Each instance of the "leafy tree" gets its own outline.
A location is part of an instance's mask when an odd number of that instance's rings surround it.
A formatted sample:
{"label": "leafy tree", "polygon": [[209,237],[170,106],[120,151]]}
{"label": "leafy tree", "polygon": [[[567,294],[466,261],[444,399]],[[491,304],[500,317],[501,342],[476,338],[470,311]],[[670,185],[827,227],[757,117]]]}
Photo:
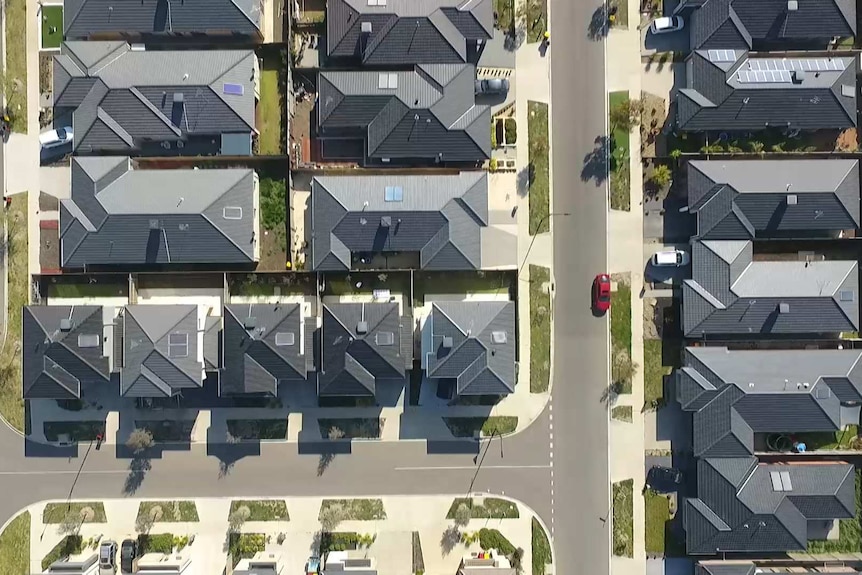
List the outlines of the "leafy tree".
{"label": "leafy tree", "polygon": [[459,526],[466,526],[469,522],[472,516],[472,512],[469,506],[465,502],[461,502],[458,506],[455,511],[454,516],[455,524]]}
{"label": "leafy tree", "polygon": [[672,173],[669,167],[663,164],[660,164],[656,166],[650,179],[659,189],[666,187],[671,181]]}
{"label": "leafy tree", "polygon": [[132,432],[126,442],[126,446],[136,454],[139,454],[152,446],[154,442],[152,434],[149,430],[141,428],[135,428]]}
{"label": "leafy tree", "polygon": [[251,514],[248,506],[243,505],[239,507],[233,512],[229,516],[228,520],[229,524],[229,531],[232,533],[238,533],[245,522],[247,521]]}
{"label": "leafy tree", "polygon": [[639,125],[643,109],[643,104],[641,100],[637,99],[628,99],[618,103],[611,108],[609,112],[609,122],[612,129],[629,131],[635,126]]}
{"label": "leafy tree", "polygon": [[334,531],[337,527],[345,518],[345,510],[341,504],[333,504],[321,510],[319,518],[321,526],[321,530],[326,533]]}

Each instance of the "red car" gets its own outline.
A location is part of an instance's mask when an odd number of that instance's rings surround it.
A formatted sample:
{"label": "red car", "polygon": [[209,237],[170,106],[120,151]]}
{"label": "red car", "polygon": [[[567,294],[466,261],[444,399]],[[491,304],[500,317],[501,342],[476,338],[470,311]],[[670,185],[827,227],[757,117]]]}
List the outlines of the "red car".
{"label": "red car", "polygon": [[592,291],[592,301],[594,309],[599,312],[605,312],[610,308],[611,302],[611,284],[610,277],[606,274],[599,274],[594,279]]}

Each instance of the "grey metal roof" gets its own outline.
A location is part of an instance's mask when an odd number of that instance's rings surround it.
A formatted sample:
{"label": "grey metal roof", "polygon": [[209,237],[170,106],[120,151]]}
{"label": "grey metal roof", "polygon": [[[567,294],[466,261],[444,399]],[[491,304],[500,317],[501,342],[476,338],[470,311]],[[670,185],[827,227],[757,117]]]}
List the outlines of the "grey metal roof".
{"label": "grey metal roof", "polygon": [[91,265],[171,264],[207,263],[246,264],[255,262],[254,245],[256,176],[251,169],[201,169],[133,170],[129,158],[100,156],[86,157],[75,156],[71,165],[71,198],[61,200],[60,220],[61,264],[63,268],[81,268]]}
{"label": "grey metal roof", "polygon": [[[857,61],[855,57],[783,58],[750,58],[747,52],[738,50],[732,54],[734,59],[716,59],[710,50],[697,50],[692,52],[686,61],[686,84],[679,92],[677,100],[677,127],[684,131],[749,131],[754,130],[796,128],[807,130],[848,128],[856,126],[856,83]],[[798,72],[785,71],[772,74],[771,70],[802,70]],[[753,72],[769,68],[770,72]]]}
{"label": "grey metal roof", "polygon": [[306,381],[309,359],[305,352],[306,324],[300,304],[268,303],[264,304],[229,304],[224,307],[223,352],[223,367],[221,381],[221,394],[266,393],[276,396],[278,384],[283,381]]}
{"label": "grey metal roof", "polygon": [[840,160],[722,160],[689,162],[687,169],[688,201],[690,210],[697,215],[698,228],[697,237],[704,239],[749,239],[775,237],[807,237],[822,232],[857,229],[860,225],[860,189],[858,160]]}
{"label": "grey metal roof", "polygon": [[367,0],[332,0],[327,3],[327,54],[334,58],[355,58],[367,65],[394,65],[440,63],[463,63],[476,60],[477,40],[488,40],[492,37],[494,20],[492,0],[386,0],[372,4]]}
{"label": "grey metal roof", "polygon": [[[456,175],[414,176],[317,176],[312,180],[311,207],[313,232],[311,242],[312,270],[350,270],[353,253],[420,252],[420,266],[424,269],[482,269],[482,228],[488,225],[488,180],[485,172],[463,172]],[[452,246],[459,258],[448,258],[445,246]]]}
{"label": "grey metal roof", "polygon": [[695,575],[754,575],[756,571],[756,566],[753,562],[745,561],[710,561],[706,562],[699,562],[695,564]]}
{"label": "grey metal roof", "polygon": [[797,2],[795,11],[788,11],[788,0],[706,0],[689,16],[690,42],[691,49],[715,48],[719,49],[732,48],[743,49],[786,48],[800,45],[825,48],[834,36],[845,37],[856,36],[856,3],[852,0],[822,0]]}
{"label": "grey metal roof", "polygon": [[127,397],[168,397],[179,394],[184,389],[201,387],[203,383],[203,332],[205,325],[198,325],[198,305],[128,305],[124,307],[123,364],[120,369],[120,395]]}
{"label": "grey metal roof", "polygon": [[399,160],[416,159],[456,162],[475,162],[490,158],[490,107],[475,104],[475,67],[464,64],[423,64],[414,66],[412,71],[385,72],[373,71],[324,71],[319,74],[317,111],[320,138],[364,139],[366,157],[378,161],[387,158]]}
{"label": "grey metal roof", "polygon": [[458,302],[433,302],[429,319],[431,332],[431,347],[426,353],[428,378],[450,378],[456,380],[456,394],[461,395],[503,395],[515,392],[515,358],[516,342],[514,302],[498,301],[462,301]]}
{"label": "grey metal roof", "polygon": [[692,278],[683,282],[683,328],[687,338],[721,334],[730,335],[829,333],[858,330],[859,321],[859,278],[857,261],[754,261],[751,241],[698,241],[692,243]]}
{"label": "grey metal roof", "polygon": [[855,514],[855,477],[853,465],[839,462],[796,464],[761,464],[754,457],[723,459],[699,459],[697,465],[698,498],[685,500],[684,517],[687,554],[716,554],[726,552],[781,552],[803,550],[808,546],[808,520],[828,520],[852,518]]}
{"label": "grey metal roof", "polygon": [[23,397],[27,399],[69,399],[82,397],[82,384],[109,384],[108,351],[104,347],[102,306],[25,306],[23,310],[22,333],[22,363]]}
{"label": "grey metal roof", "polygon": [[321,343],[321,367],[318,379],[318,393],[322,396],[374,396],[377,380],[404,380],[406,364],[413,358],[405,358],[401,350],[402,326],[412,320],[400,317],[398,303],[331,303],[323,305],[323,324],[320,331]]}
{"label": "grey metal roof", "polygon": [[[61,45],[61,54],[54,56],[54,107],[73,110],[74,150],[78,153],[126,153],[139,150],[148,145],[158,151],[160,143],[169,143],[165,149],[177,154],[196,154],[216,136],[225,133],[253,133],[255,124],[254,52],[250,50],[184,51],[157,51],[133,50],[126,42],[92,42],[70,41]],[[219,148],[216,144],[210,153],[217,153]],[[184,142],[182,148],[175,142]]]}
{"label": "grey metal roof", "polygon": [[64,37],[72,40],[103,39],[106,35],[127,36],[138,34],[146,38],[168,36],[179,39],[199,39],[199,34],[211,34],[222,37],[225,32],[251,37],[256,40],[262,39],[261,29],[262,15],[260,2],[245,0],[140,0],[121,2],[113,0],[70,0],[64,3]]}

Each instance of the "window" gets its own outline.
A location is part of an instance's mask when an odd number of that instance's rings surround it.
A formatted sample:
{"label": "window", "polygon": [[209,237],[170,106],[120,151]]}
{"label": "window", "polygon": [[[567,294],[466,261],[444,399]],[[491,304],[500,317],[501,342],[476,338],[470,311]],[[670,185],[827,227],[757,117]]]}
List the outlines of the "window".
{"label": "window", "polygon": [[275,336],[275,346],[293,346],[295,342],[295,334],[291,332],[277,332]]}
{"label": "window", "polygon": [[237,207],[229,206],[223,208],[223,215],[224,219],[233,220],[242,220],[242,207]]}
{"label": "window", "polygon": [[97,334],[79,334],[77,342],[79,348],[96,348],[100,346],[101,340],[100,336]]}
{"label": "window", "polygon": [[386,202],[403,202],[403,188],[399,186],[385,186],[385,196],[384,198]]}
{"label": "window", "polygon": [[379,346],[390,346],[394,344],[394,332],[378,332],[375,336],[375,343]]}
{"label": "window", "polygon": [[168,351],[169,357],[176,358],[188,357],[189,353],[188,346],[188,333],[175,333],[169,334]]}

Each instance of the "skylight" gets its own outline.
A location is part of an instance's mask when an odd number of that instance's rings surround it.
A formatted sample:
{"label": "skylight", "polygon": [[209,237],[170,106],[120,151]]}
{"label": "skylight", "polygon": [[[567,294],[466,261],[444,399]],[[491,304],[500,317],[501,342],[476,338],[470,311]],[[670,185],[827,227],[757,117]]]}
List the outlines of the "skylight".
{"label": "skylight", "polygon": [[242,220],[242,209],[243,208],[239,207],[228,206],[223,208],[223,215],[224,219],[233,220]]}
{"label": "skylight", "polygon": [[242,96],[244,93],[244,87],[242,84],[232,83],[223,83],[223,93],[227,95],[233,95]]}
{"label": "skylight", "polygon": [[385,196],[384,198],[386,202],[403,202],[403,188],[399,186],[385,186]]}
{"label": "skylight", "polygon": [[295,334],[291,332],[277,332],[275,336],[275,346],[293,346],[295,342]]}
{"label": "skylight", "polygon": [[188,357],[189,353],[188,344],[188,333],[182,332],[180,333],[175,333],[169,334],[168,349],[168,355],[172,358],[179,358]]}

